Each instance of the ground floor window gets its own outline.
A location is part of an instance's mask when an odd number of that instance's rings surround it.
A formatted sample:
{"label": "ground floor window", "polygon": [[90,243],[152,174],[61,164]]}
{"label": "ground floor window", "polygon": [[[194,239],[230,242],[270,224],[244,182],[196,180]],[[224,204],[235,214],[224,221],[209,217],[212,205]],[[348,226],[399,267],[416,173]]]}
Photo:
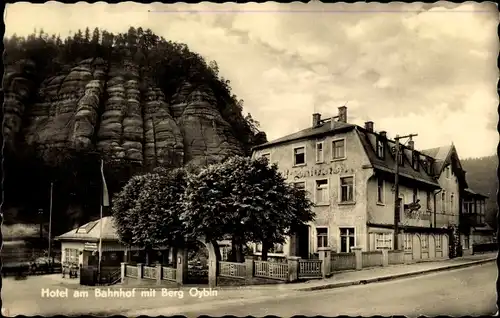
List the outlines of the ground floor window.
{"label": "ground floor window", "polygon": [[328,228],[323,227],[321,228],[316,228],[317,236],[317,247],[319,248],[324,247],[328,247]]}
{"label": "ground floor window", "polygon": [[76,264],[78,263],[78,253],[79,253],[77,249],[72,249],[66,248],[65,251],[65,263]]}
{"label": "ground floor window", "polygon": [[436,250],[441,250],[442,248],[442,236],[440,235],[436,235],[435,238],[435,246]]}
{"label": "ground floor window", "polygon": [[412,235],[407,233],[405,233],[404,236],[404,250],[407,251],[411,251],[412,249]]}
{"label": "ground floor window", "polygon": [[428,248],[428,235],[424,234],[422,234],[421,237],[421,247],[423,250],[427,250]]}
{"label": "ground floor window", "polygon": [[340,252],[351,252],[351,248],[355,246],[355,229],[351,227],[343,227],[345,228],[340,228]]}
{"label": "ground floor window", "polygon": [[376,233],[375,238],[375,249],[387,248],[391,248],[392,246],[392,234],[390,233]]}

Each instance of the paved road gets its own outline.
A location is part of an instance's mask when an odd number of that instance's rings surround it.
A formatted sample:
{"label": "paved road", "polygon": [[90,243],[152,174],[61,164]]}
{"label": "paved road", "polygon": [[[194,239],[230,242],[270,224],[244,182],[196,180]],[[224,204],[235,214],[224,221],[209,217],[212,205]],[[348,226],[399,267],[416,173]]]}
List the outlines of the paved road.
{"label": "paved road", "polygon": [[153,316],[181,314],[188,316],[198,316],[204,314],[215,316],[234,315],[241,316],[252,315],[257,317],[266,315],[289,316],[298,314],[331,316],[344,314],[370,316],[376,314],[387,315],[400,314],[409,316],[446,314],[451,315],[481,315],[495,312],[497,267],[493,262],[485,265],[413,278],[382,283],[311,292],[264,290],[219,290],[217,294],[201,298],[190,296],[187,288],[182,298],[177,294],[162,296],[159,291],[154,297],[141,296],[138,289],[134,297],[105,298],[95,296],[90,288],[90,297],[78,298],[72,293],[77,289],[81,291],[81,286],[69,289],[69,297],[57,298],[41,298],[41,288],[47,288],[54,292],[66,289],[54,276],[33,276],[24,281],[16,281],[11,278],[4,279],[2,289],[3,306],[10,311],[9,316],[19,314],[48,316],[58,314],[68,315],[89,314],[104,316],[118,314],[129,316],[149,315]]}
{"label": "paved road", "polygon": [[[228,315],[261,317],[267,315],[274,315],[282,317],[289,317],[300,314],[308,316],[321,315],[328,316],[347,315],[354,316],[359,315],[363,316],[380,315],[386,316],[395,315],[405,315],[411,317],[422,315],[432,316],[441,315],[461,316],[468,315],[490,315],[496,313],[496,291],[495,284],[497,277],[497,268],[495,263],[489,263],[484,265],[387,282],[310,292],[300,292],[281,296],[277,295],[275,299],[257,300],[248,300],[225,305],[221,302],[215,306],[200,305],[177,313],[182,314],[189,317],[196,317],[200,315],[221,316]],[[171,307],[155,310],[126,312],[122,314],[138,316],[142,314],[154,316],[164,314],[171,315],[176,313]]]}

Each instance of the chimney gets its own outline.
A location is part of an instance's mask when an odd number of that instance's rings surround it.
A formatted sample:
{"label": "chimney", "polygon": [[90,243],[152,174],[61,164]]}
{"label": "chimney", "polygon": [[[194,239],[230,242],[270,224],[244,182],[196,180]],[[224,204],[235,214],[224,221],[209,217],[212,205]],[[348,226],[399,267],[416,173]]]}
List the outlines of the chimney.
{"label": "chimney", "polygon": [[414,142],[413,140],[409,140],[408,143],[408,148],[412,150],[414,150]]}
{"label": "chimney", "polygon": [[380,131],[379,133],[381,138],[386,139],[387,137],[387,132],[385,131]]}
{"label": "chimney", "polygon": [[373,132],[374,126],[374,125],[373,121],[369,121],[365,122],[365,129],[371,132]]}
{"label": "chimney", "polygon": [[338,121],[340,122],[347,123],[347,108],[346,106],[342,106],[338,108]]}
{"label": "chimney", "polygon": [[320,123],[321,118],[321,114],[319,113],[314,113],[313,116],[313,122],[312,124],[313,128],[318,127]]}

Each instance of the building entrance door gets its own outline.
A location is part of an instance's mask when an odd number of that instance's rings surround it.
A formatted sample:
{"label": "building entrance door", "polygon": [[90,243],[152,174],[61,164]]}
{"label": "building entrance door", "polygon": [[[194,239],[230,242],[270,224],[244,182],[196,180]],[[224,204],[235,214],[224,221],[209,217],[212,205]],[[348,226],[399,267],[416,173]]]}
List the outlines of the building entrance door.
{"label": "building entrance door", "polygon": [[308,259],[309,257],[309,226],[305,225],[301,226],[300,226],[297,232],[296,238],[297,250],[297,256],[301,257],[303,259]]}
{"label": "building entrance door", "polygon": [[429,243],[428,249],[429,253],[429,258],[431,259],[436,258],[436,243],[435,235],[429,235],[429,239],[428,243]]}
{"label": "building entrance door", "polygon": [[88,266],[98,266],[98,253],[96,252],[89,252],[88,261]]}

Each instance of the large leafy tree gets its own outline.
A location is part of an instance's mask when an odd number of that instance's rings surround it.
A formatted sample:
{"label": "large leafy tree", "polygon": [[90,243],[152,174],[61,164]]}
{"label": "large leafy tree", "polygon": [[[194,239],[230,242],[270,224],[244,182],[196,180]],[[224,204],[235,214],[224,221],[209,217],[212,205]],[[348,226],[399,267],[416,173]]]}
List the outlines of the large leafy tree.
{"label": "large leafy tree", "polygon": [[243,256],[241,246],[246,242],[263,242],[263,258],[267,259],[267,252],[273,243],[283,243],[287,235],[300,224],[313,220],[314,214],[311,210],[312,204],[304,191],[295,188],[286,182],[277,169],[277,165],[270,165],[265,158],[254,160],[242,157],[235,157],[226,160],[222,163],[210,166],[199,173],[188,178],[182,219],[188,231],[188,236],[195,237],[203,236],[214,244],[218,240],[222,239],[227,235],[231,235],[233,242],[233,246],[237,248],[235,255],[237,261],[242,261]]}
{"label": "large leafy tree", "polygon": [[145,174],[133,176],[123,188],[123,189],[114,196],[112,202],[112,213],[120,240],[127,245],[133,245],[135,241],[134,232],[134,228],[138,223],[139,216],[136,208],[136,204],[143,188],[150,178],[151,174]]}
{"label": "large leafy tree", "polygon": [[181,200],[184,193],[187,172],[183,169],[168,170],[160,168],[153,172],[133,177],[113,201],[112,213],[115,219],[120,240],[129,245],[141,246],[147,249],[163,246],[178,246],[183,243],[184,231],[179,217],[182,210]]}

